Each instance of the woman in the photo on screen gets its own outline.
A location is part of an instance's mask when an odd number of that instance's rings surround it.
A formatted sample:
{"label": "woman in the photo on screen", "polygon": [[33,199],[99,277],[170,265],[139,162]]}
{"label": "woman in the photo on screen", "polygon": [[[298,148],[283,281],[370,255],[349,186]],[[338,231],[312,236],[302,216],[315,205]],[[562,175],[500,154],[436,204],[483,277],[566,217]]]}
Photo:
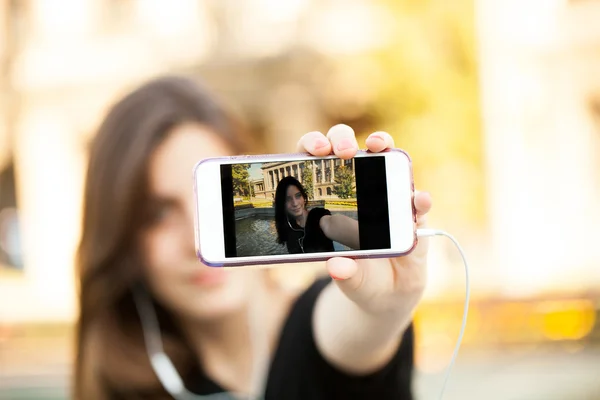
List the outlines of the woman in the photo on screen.
{"label": "woman in the photo on screen", "polygon": [[358,221],[347,216],[338,214],[332,215],[330,211],[325,208],[317,207],[308,210],[308,194],[300,182],[292,176],[286,176],[278,183],[275,198],[275,220],[279,244],[285,244],[290,254],[324,252],[335,252],[333,241],[337,242],[352,249],[360,250]]}

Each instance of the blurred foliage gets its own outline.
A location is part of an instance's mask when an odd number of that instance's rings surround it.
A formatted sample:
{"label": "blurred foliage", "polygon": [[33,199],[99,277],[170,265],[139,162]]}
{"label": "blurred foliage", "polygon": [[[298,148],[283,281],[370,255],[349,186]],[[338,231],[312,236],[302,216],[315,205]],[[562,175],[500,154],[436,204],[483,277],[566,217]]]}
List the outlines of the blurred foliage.
{"label": "blurred foliage", "polygon": [[484,200],[482,146],[475,38],[475,21],[473,0],[438,1],[426,0],[380,0],[397,19],[397,33],[390,48],[373,55],[381,71],[376,82],[378,94],[372,111],[383,126],[393,134],[399,147],[406,149],[413,159],[416,186],[438,194],[435,209],[446,219],[459,211],[458,220],[448,220],[447,223],[466,223],[477,224],[484,221]]}
{"label": "blurred foliage", "polygon": [[415,185],[418,189],[430,191],[436,202],[431,214],[445,225],[468,227],[482,227],[485,220],[482,144],[477,68],[474,5],[472,0],[435,1],[429,0],[376,0],[374,4],[385,7],[395,22],[393,38],[384,48],[371,53],[340,62],[339,70],[354,68],[354,78],[347,78],[346,82],[357,86],[355,97],[366,98],[360,117],[347,115],[345,121],[356,129],[362,142],[372,130],[385,130],[393,135],[397,146],[406,150],[413,160]]}
{"label": "blurred foliage", "polygon": [[249,172],[250,164],[232,164],[232,177],[233,189],[236,194],[242,196],[246,196],[246,197],[250,195],[249,191],[250,186],[249,179]]}
{"label": "blurred foliage", "polygon": [[304,167],[302,170],[302,184],[308,196],[309,201],[310,200],[314,199],[314,195],[313,172],[313,165],[312,161],[304,161]]}

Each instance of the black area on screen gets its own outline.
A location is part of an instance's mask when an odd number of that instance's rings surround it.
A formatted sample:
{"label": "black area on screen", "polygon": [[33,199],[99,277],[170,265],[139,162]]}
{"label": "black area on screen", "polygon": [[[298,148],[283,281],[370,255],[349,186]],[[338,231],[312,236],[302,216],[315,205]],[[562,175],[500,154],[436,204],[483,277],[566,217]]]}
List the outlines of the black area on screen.
{"label": "black area on screen", "polygon": [[235,224],[235,217],[234,202],[232,194],[233,192],[233,188],[232,165],[220,165],[221,179],[221,194],[223,215],[222,215],[224,231],[224,239],[225,257],[237,257],[236,247]]}
{"label": "black area on screen", "polygon": [[361,250],[387,249],[391,248],[389,217],[388,198],[385,157],[360,157],[355,159],[356,171],[357,202]]}

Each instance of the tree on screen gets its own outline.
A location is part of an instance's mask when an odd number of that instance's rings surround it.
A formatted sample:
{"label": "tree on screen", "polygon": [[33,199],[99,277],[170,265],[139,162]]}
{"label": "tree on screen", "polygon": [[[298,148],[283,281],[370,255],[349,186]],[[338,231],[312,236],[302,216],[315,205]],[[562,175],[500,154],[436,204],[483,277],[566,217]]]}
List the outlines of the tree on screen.
{"label": "tree on screen", "polygon": [[313,165],[312,161],[305,161],[304,163],[305,167],[302,172],[302,184],[304,188],[308,195],[309,200],[314,199],[314,195],[313,172]]}
{"label": "tree on screen", "polygon": [[335,184],[334,184],[332,192],[342,199],[346,199],[355,197],[354,176],[351,171],[352,170],[343,165],[342,165],[337,167],[334,180]]}
{"label": "tree on screen", "polygon": [[233,191],[241,196],[249,196],[251,192],[250,191],[249,172],[250,164],[233,164],[232,169]]}

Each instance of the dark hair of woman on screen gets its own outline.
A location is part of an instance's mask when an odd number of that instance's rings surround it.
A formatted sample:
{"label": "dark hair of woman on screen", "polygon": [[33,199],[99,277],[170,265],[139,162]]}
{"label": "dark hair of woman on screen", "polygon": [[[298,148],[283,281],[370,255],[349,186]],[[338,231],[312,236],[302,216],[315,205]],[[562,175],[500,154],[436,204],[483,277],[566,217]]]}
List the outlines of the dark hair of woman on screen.
{"label": "dark hair of woman on screen", "polygon": [[[233,398],[232,394],[272,400],[371,399],[409,399],[413,362],[412,330],[408,328],[390,361],[359,373],[335,366],[329,354],[341,354],[354,367],[355,349],[325,354],[318,338],[337,334],[327,324],[331,318],[325,316],[322,323],[313,322],[313,313],[320,315],[317,301],[333,283],[330,278],[318,279],[303,290],[292,292],[276,282],[266,269],[241,268],[231,269],[208,267],[198,262],[194,242],[194,201],[191,171],[197,162],[206,157],[242,154],[254,151],[247,144],[261,139],[245,133],[211,92],[194,80],[180,77],[165,77],[152,80],[131,91],[109,109],[91,145],[84,194],[82,234],[77,255],[79,310],[76,332],[74,394],[75,400]],[[338,304],[350,304],[346,298],[333,293],[334,301],[326,300],[327,316],[339,309]],[[365,342],[373,334],[367,333],[358,340]],[[227,394],[220,397],[199,397],[218,393]],[[378,336],[372,340],[374,346],[381,341]],[[221,190],[212,187],[199,190]]]}
{"label": "dark hair of woman on screen", "polygon": [[315,207],[308,211],[308,195],[302,184],[295,178],[291,176],[285,176],[277,185],[275,197],[275,217],[279,243],[286,245],[289,253],[294,254],[301,253],[330,252],[334,251],[334,240],[352,249],[359,249],[359,240],[358,221],[346,216],[340,215],[333,216],[329,210],[321,207]]}

